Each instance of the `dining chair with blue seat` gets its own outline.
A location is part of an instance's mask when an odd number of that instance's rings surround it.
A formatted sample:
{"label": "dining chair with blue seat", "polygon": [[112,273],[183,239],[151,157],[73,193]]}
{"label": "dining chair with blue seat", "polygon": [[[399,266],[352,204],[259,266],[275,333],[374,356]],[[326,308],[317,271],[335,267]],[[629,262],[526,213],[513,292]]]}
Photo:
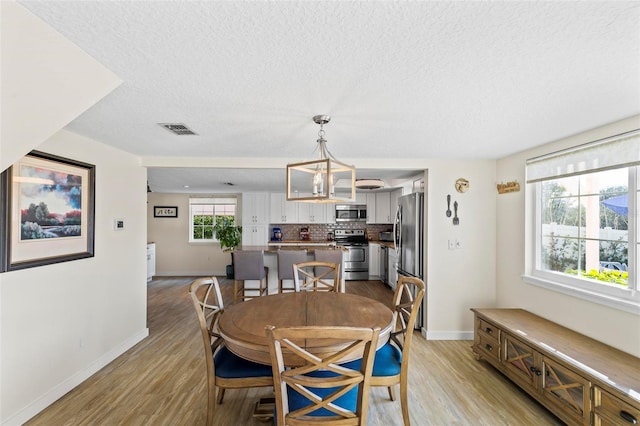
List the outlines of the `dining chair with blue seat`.
{"label": "dining chair with blue seat", "polygon": [[[393,297],[394,322],[396,329],[390,334],[390,340],[376,352],[371,379],[371,386],[383,386],[388,388],[390,400],[396,400],[395,391],[395,385],[399,384],[402,414],[405,426],[410,426],[410,421],[408,403],[408,376],[410,349],[415,324],[425,291],[425,282],[418,278],[405,276],[400,276]],[[360,360],[343,364],[349,368],[357,368]]]}
{"label": "dining chair with blue seat", "polygon": [[197,316],[204,345],[206,366],[208,398],[207,403],[207,425],[213,425],[216,402],[216,388],[219,388],[217,401],[218,405],[223,401],[225,389],[232,389],[256,387],[273,387],[273,379],[271,366],[255,363],[242,358],[229,351],[218,331],[218,319],[224,310],[223,302],[217,277],[207,277],[195,279],[189,287],[189,291]]}
{"label": "dining chair with blue seat", "polygon": [[[267,326],[266,330],[272,362],[276,401],[275,424],[279,426],[306,424],[367,425],[369,390],[374,354],[381,328],[340,327],[332,326],[277,327]],[[333,350],[319,355],[315,355],[306,350],[303,346],[313,346],[313,339],[328,339],[337,340]],[[292,353],[299,357],[301,363],[297,362],[292,366],[284,365],[283,350]],[[357,368],[349,368],[341,365],[339,361],[355,357],[361,358]]]}

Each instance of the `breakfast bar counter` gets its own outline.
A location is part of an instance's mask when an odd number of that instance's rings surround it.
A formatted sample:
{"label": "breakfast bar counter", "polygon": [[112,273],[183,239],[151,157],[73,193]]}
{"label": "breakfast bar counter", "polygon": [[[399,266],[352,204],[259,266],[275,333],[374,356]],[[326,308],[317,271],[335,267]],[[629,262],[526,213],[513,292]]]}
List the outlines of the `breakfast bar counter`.
{"label": "breakfast bar counter", "polygon": [[[233,251],[264,251],[264,265],[269,268],[268,282],[269,286],[268,294],[275,294],[278,290],[278,273],[277,254],[279,249],[284,250],[307,250],[308,261],[314,260],[315,250],[340,250],[346,253],[347,249],[341,246],[336,246],[334,241],[274,241],[269,243],[269,245],[244,245],[236,247]],[[253,288],[258,286],[258,281],[251,281],[247,280],[245,284],[247,289]]]}

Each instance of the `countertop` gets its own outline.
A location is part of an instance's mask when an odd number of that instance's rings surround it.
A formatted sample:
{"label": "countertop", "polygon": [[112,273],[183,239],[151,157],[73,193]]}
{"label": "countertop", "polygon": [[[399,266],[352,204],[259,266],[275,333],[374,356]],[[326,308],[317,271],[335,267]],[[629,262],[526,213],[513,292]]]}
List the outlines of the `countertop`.
{"label": "countertop", "polygon": [[326,249],[330,249],[341,250],[346,251],[346,248],[333,246],[323,245],[317,244],[313,245],[314,241],[305,241],[298,244],[282,245],[252,246],[244,245],[236,248],[234,251],[258,251],[262,250],[266,253],[271,253],[275,254],[279,249],[286,250],[301,250],[306,249],[310,253],[319,248]]}

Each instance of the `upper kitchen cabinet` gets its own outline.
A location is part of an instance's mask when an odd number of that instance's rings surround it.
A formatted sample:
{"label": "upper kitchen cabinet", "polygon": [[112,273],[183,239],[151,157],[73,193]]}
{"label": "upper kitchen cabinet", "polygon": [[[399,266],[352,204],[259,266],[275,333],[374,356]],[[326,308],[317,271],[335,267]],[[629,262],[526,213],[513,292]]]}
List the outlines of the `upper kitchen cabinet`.
{"label": "upper kitchen cabinet", "polygon": [[269,193],[243,193],[242,200],[242,225],[245,226],[253,224],[268,224],[269,220],[268,216],[269,212]]}
{"label": "upper kitchen cabinet", "polygon": [[[299,223],[327,223],[327,204],[323,203],[298,203],[298,219]],[[334,212],[335,210],[335,205],[331,204]]]}
{"label": "upper kitchen cabinet", "polygon": [[367,218],[366,223],[371,224],[377,223],[376,210],[376,193],[366,193]]}
{"label": "upper kitchen cabinet", "polygon": [[390,213],[392,221],[390,222],[395,222],[395,217],[398,206],[398,200],[403,194],[403,193],[402,189],[396,189],[390,193]]}
{"label": "upper kitchen cabinet", "polygon": [[[392,223],[393,218],[391,214],[391,206],[390,202],[391,198],[391,192],[379,192],[375,194],[375,215],[376,223]],[[395,209],[394,212],[395,215]]]}
{"label": "upper kitchen cabinet", "polygon": [[391,193],[387,191],[385,192],[375,192],[366,194],[367,216],[367,224],[385,224],[392,223],[395,215],[395,206],[391,206]]}
{"label": "upper kitchen cabinet", "polygon": [[270,223],[280,224],[293,223],[298,223],[299,208],[299,204],[305,204],[291,201],[287,201],[285,193],[270,193]]}

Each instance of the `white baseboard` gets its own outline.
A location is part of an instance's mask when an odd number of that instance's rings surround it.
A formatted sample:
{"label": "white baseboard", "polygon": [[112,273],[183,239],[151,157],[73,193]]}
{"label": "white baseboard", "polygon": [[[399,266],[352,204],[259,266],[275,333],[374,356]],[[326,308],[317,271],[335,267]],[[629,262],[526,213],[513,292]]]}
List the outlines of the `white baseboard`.
{"label": "white baseboard", "polygon": [[473,331],[428,331],[423,328],[421,331],[422,336],[426,338],[426,340],[474,340],[474,335]]}
{"label": "white baseboard", "polygon": [[194,272],[192,269],[187,271],[165,271],[161,273],[159,272],[154,275],[154,277],[197,277],[226,276],[226,271],[221,271],[223,272],[218,271]]}
{"label": "white baseboard", "polygon": [[70,391],[78,385],[114,360],[149,335],[149,328],[144,328],[90,364],[85,368],[77,372],[49,390],[18,412],[12,415],[1,423],[2,426],[12,426],[21,425]]}

